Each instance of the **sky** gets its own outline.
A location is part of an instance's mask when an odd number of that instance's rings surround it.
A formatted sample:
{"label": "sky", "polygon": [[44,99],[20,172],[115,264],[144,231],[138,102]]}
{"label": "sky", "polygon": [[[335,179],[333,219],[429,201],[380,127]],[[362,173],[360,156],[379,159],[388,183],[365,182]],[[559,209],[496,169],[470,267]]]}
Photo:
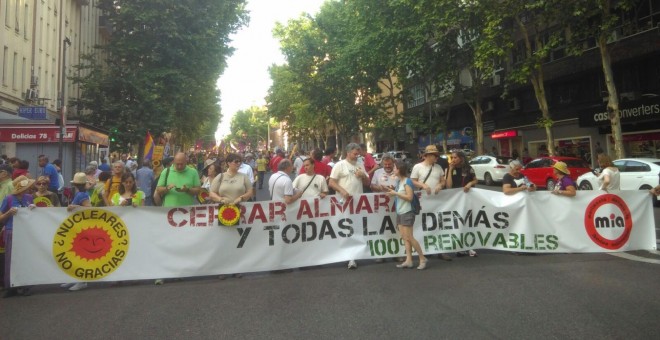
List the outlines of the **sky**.
{"label": "sky", "polygon": [[276,22],[286,23],[289,19],[298,18],[303,13],[316,14],[325,0],[247,0],[247,9],[250,13],[250,23],[233,36],[231,46],[235,48],[234,54],[228,60],[228,66],[218,81],[217,85],[221,92],[221,110],[223,117],[216,133],[216,139],[219,140],[229,133],[230,122],[235,112],[255,106],[265,105],[265,98],[272,83],[268,71],[268,67],[273,64],[283,64],[285,60],[279,49],[279,42],[273,37],[272,32]]}

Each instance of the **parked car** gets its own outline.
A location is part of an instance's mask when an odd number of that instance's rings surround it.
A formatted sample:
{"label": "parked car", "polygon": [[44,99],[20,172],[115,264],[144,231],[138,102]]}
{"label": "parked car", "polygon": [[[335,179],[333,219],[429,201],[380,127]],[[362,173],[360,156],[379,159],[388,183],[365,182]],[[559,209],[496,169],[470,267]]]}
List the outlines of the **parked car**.
{"label": "parked car", "polygon": [[380,165],[383,153],[372,153],[372,156],[375,162]]}
{"label": "parked car", "polygon": [[555,163],[560,161],[566,163],[570,172],[569,177],[573,179],[577,184],[577,178],[585,173],[592,172],[590,167],[583,159],[572,157],[566,157],[550,156],[536,158],[525,165],[521,172],[531,182],[539,188],[545,188],[548,190],[553,190],[556,182],[553,172],[553,166]]}
{"label": "parked car", "polygon": [[485,184],[489,186],[502,181],[503,177],[509,170],[508,165],[512,157],[498,156],[483,155],[474,157],[469,163],[472,167],[478,180],[485,182]]}
{"label": "parked car", "polygon": [[[649,190],[655,187],[658,183],[660,171],[660,159],[650,158],[636,158],[632,159],[621,159],[613,161],[614,166],[618,168],[620,172],[620,186],[621,190]],[[580,190],[593,190],[599,188],[599,184],[597,178],[597,171],[592,171],[582,175],[577,179],[577,183]]]}
{"label": "parked car", "polygon": [[415,163],[415,159],[413,158],[409,152],[403,151],[390,151],[389,154],[391,154],[395,161],[403,161],[409,164],[413,164]]}

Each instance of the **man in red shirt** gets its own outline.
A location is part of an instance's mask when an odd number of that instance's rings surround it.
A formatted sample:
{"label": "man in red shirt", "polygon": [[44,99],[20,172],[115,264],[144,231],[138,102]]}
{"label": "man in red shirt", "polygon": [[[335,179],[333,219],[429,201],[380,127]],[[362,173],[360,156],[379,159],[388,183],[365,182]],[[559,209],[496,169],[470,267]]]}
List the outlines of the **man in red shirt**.
{"label": "man in red shirt", "polygon": [[272,158],[269,164],[269,165],[271,169],[272,173],[274,173],[278,172],[278,166],[280,162],[284,159],[284,154],[283,150],[278,148],[276,151],[276,156]]}
{"label": "man in red shirt", "polygon": [[364,160],[364,166],[371,180],[373,177],[373,173],[378,169],[378,165],[375,161],[372,155],[368,152],[365,144],[360,144],[361,152],[362,156]]}
{"label": "man in red shirt", "polygon": [[328,164],[331,162],[334,162],[334,158],[336,151],[337,150],[333,147],[328,147],[325,152],[325,154],[322,158],[321,162],[327,165]]}
{"label": "man in red shirt", "polygon": [[[322,162],[323,154],[322,150],[316,148],[310,153],[310,157],[314,160],[314,172],[317,174],[322,176],[327,179],[331,172],[332,168],[328,165]],[[305,171],[304,167],[300,170],[299,174],[304,174]]]}

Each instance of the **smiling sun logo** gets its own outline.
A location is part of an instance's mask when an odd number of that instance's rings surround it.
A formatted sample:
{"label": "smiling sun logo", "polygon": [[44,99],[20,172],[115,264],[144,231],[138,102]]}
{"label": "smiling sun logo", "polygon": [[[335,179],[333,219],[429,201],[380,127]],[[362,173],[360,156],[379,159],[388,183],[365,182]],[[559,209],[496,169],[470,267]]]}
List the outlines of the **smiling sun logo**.
{"label": "smiling sun logo", "polygon": [[113,272],[121,265],[128,251],[129,239],[128,231],[124,222],[116,215],[111,212],[100,209],[89,209],[74,213],[61,223],[54,236],[53,243],[53,257],[60,269],[76,279],[88,281],[99,280]]}

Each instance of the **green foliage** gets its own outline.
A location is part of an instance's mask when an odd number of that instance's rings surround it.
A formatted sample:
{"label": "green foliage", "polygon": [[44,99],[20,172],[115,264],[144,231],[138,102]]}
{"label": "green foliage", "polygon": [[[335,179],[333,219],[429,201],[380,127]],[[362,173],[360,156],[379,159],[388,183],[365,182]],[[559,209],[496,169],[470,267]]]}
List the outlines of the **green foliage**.
{"label": "green foliage", "polygon": [[[118,2],[113,0],[100,0],[98,5],[103,11],[113,29],[107,45],[99,46],[95,55],[87,56],[78,67],[82,76],[74,77],[73,81],[80,84],[82,91],[81,99],[73,104],[90,112],[80,118],[84,121],[110,130],[117,129],[117,143],[112,147],[123,149],[129,144],[138,144],[148,129],[155,135],[163,131],[172,131],[179,144],[194,141],[198,135],[213,134],[220,119],[219,96],[215,84],[226,65],[226,58],[233,52],[228,46],[230,35],[247,21],[243,0],[143,0],[121,1],[121,7],[116,7]],[[103,62],[96,62],[96,56],[103,56]]]}
{"label": "green foliage", "polygon": [[228,140],[232,140],[238,143],[243,143],[248,146],[253,150],[257,150],[259,145],[266,146],[266,139],[268,132],[269,120],[267,108],[253,106],[247,110],[238,111],[233,117],[230,123],[230,134],[227,138]]}

